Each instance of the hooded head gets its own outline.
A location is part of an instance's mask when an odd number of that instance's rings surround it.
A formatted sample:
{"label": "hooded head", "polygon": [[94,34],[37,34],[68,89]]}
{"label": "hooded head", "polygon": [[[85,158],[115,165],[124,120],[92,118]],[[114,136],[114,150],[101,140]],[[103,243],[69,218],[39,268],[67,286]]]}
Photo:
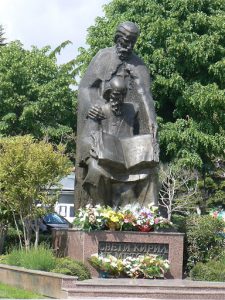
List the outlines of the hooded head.
{"label": "hooded head", "polygon": [[140,33],[140,31],[138,27],[135,23],[128,21],[127,21],[118,25],[116,31],[114,40],[116,44],[117,53],[120,59],[123,60],[127,60],[130,56],[131,54],[137,39]]}

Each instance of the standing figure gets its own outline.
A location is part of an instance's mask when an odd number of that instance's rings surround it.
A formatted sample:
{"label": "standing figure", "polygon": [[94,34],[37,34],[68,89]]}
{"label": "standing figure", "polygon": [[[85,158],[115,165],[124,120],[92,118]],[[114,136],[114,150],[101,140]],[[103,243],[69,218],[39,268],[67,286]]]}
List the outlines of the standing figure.
{"label": "standing figure", "polygon": [[89,203],[95,204],[99,203],[117,207],[130,203],[140,203],[140,205],[157,204],[157,179],[158,145],[156,137],[156,119],[154,105],[150,92],[150,80],[148,71],[142,60],[133,53],[133,48],[139,35],[139,28],[133,22],[124,22],[118,26],[115,36],[116,46],[100,50],[91,62],[79,86],[78,105],[78,120],[76,170],[76,183],[75,204],[76,208],[81,207]]}

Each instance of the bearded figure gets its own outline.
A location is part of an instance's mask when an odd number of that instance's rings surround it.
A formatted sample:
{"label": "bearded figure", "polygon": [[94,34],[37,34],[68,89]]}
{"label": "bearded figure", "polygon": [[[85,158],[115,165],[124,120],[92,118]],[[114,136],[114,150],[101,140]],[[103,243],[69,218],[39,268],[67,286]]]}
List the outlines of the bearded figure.
{"label": "bearded figure", "polygon": [[132,52],[139,35],[139,28],[135,23],[126,21],[117,27],[115,35],[115,46],[100,50],[92,60],[79,86],[78,103],[78,109],[76,171],[75,204],[76,208],[82,207],[89,203],[108,205],[114,207],[120,207],[130,203],[138,203],[144,206],[151,204],[157,205],[158,184],[157,167],[159,159],[159,153],[157,139],[157,128],[154,104],[150,91],[150,78],[148,70],[142,60]]}

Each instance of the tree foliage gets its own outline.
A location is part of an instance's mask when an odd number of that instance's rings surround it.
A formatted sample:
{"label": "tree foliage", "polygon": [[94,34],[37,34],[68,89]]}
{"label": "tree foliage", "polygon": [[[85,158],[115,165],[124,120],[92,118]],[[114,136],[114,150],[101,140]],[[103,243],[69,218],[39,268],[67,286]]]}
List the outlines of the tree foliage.
{"label": "tree foliage", "polygon": [[[53,186],[57,187],[59,180],[69,173],[71,166],[68,159],[63,153],[63,146],[58,146],[55,150],[51,144],[43,141],[37,142],[32,137],[28,136],[5,137],[0,139],[0,193],[1,205],[3,204],[7,210],[13,214],[15,224],[18,230],[18,226],[16,217],[19,216],[21,222],[23,227],[23,237],[25,242],[25,246],[29,248],[30,244],[32,229],[34,229],[36,236],[36,246],[38,242],[39,225],[38,219],[41,215],[45,214],[47,209],[53,206],[57,199],[49,190]],[[41,206],[36,205],[41,203]]]}
{"label": "tree foliage", "polygon": [[5,45],[4,41],[5,41],[3,28],[1,24],[0,26],[0,46],[1,46]]}
{"label": "tree foliage", "polygon": [[225,146],[225,79],[224,75],[225,59],[225,0],[114,0],[104,7],[105,16],[97,18],[95,25],[89,28],[87,38],[88,50],[81,48],[77,61],[80,65],[80,72],[82,73],[95,53],[101,48],[113,45],[113,36],[117,25],[121,22],[127,20],[134,21],[140,26],[141,34],[138,40],[135,51],[145,62],[149,68],[152,78],[152,90],[158,115],[161,158],[165,161],[178,160],[183,165],[188,165],[200,167],[205,163],[209,163],[216,157],[223,157]]}
{"label": "tree foliage", "polygon": [[0,135],[9,136],[31,134],[36,138],[41,139],[45,137],[46,139],[54,142],[67,141],[75,129],[76,119],[75,121],[76,93],[70,86],[75,84],[74,75],[74,63],[72,62],[58,66],[56,62],[56,54],[65,46],[69,43],[68,40],[51,52],[50,46],[40,49],[34,47],[30,50],[25,50],[20,42],[16,41],[8,44],[0,49]]}

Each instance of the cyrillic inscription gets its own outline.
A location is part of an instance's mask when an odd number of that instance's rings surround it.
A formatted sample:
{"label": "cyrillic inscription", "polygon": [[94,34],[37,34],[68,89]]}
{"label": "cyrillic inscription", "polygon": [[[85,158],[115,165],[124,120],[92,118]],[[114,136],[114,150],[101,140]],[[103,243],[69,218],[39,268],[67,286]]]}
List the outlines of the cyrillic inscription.
{"label": "cyrillic inscription", "polygon": [[168,259],[169,251],[169,246],[168,244],[150,243],[145,243],[117,242],[113,242],[99,241],[98,253],[104,255],[110,254],[118,258],[122,259],[128,257],[126,256],[136,257],[140,255],[149,254],[155,254],[160,256],[166,259]]}

